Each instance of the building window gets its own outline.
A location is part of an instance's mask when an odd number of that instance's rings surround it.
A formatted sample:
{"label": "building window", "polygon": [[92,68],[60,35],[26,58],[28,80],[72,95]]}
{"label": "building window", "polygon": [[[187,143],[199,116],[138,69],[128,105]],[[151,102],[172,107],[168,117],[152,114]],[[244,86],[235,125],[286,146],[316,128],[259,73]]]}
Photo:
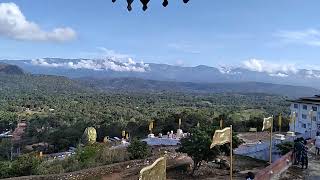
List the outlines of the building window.
{"label": "building window", "polygon": [[312,119],[313,121],[317,121],[317,117],[315,116],[313,116]]}
{"label": "building window", "polygon": [[306,114],[302,114],[302,119],[307,119],[307,115]]}
{"label": "building window", "polygon": [[306,124],[303,123],[302,126],[302,128],[306,128]]}
{"label": "building window", "polygon": [[294,108],[298,109],[298,104],[294,104]]}
{"label": "building window", "polygon": [[303,105],[303,109],[306,110],[307,110],[307,105]]}
{"label": "building window", "polygon": [[312,110],[315,111],[317,111],[317,107],[316,106],[312,106]]}

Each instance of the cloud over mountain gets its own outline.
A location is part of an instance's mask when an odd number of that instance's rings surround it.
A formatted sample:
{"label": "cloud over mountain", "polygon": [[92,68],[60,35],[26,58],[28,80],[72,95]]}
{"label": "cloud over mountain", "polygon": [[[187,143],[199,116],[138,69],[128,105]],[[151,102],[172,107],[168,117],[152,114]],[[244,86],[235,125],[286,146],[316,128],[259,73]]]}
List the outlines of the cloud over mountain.
{"label": "cloud over mountain", "polygon": [[285,64],[271,63],[264,60],[255,59],[251,59],[249,60],[243,61],[243,67],[251,71],[262,72],[268,73],[269,75],[283,77],[287,77],[285,76],[289,73],[297,73],[298,71],[297,67],[293,64]]}
{"label": "cloud over mountain", "polygon": [[31,61],[31,64],[37,66],[50,67],[55,68],[60,67],[64,68],[77,69],[86,69],[98,71],[109,70],[120,72],[145,72],[149,69],[149,65],[142,62],[138,63],[134,61],[130,58],[128,58],[127,62],[122,62],[109,59],[101,60],[81,60],[74,62],[75,61],[59,62],[51,62],[50,60],[44,59],[36,59]]}
{"label": "cloud over mountain", "polygon": [[0,35],[8,38],[20,40],[39,41],[46,41],[63,42],[73,40],[76,38],[76,32],[72,28],[68,27],[61,27],[55,28],[50,31],[46,31],[42,29],[39,25],[34,22],[28,21],[18,6],[14,3],[0,3]]}

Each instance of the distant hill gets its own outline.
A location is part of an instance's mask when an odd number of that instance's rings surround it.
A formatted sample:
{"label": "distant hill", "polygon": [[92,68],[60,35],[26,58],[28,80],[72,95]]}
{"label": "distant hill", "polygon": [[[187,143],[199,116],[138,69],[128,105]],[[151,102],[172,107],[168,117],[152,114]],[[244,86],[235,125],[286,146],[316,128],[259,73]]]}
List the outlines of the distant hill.
{"label": "distant hill", "polygon": [[269,72],[265,70],[254,70],[243,67],[211,67],[203,65],[192,67],[186,67],[163,64],[147,63],[130,61],[124,62],[119,60],[105,59],[100,60],[86,59],[72,59],[50,58],[43,58],[45,59],[29,60],[4,60],[0,62],[17,65],[27,72],[34,74],[42,74],[64,76],[71,78],[81,78],[85,77],[98,78],[137,78],[164,81],[189,82],[200,83],[252,82],[258,82],[299,86],[308,86],[320,89],[320,71],[312,69],[297,69],[289,71],[280,69],[274,72]]}
{"label": "distant hill", "polygon": [[24,71],[19,67],[15,65],[6,64],[2,63],[0,63],[0,73],[7,74],[16,75],[20,75],[24,74]]}
{"label": "distant hill", "polygon": [[47,93],[75,93],[91,91],[92,89],[79,83],[79,82],[69,79],[65,77],[56,76],[42,75],[37,75],[23,74],[17,75],[0,73],[0,93],[6,93],[25,92],[29,92],[38,94],[46,92]]}
{"label": "distant hill", "polygon": [[299,86],[283,85],[267,83],[251,82],[227,83],[199,83],[181,82],[165,81],[147,80],[135,78],[124,78],[102,79],[82,78],[78,81],[91,87],[98,88],[101,90],[116,91],[123,91],[146,92],[158,92],[165,91],[176,92],[199,93],[262,93],[279,95],[291,97],[309,96],[310,95],[319,94],[320,90],[314,88]]}

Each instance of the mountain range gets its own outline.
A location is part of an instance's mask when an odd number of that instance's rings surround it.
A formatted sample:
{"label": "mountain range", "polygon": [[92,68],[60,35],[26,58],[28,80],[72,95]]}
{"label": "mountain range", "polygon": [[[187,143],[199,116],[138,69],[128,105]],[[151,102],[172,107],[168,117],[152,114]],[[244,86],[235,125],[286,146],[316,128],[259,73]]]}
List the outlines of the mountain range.
{"label": "mountain range", "polygon": [[162,64],[146,63],[141,62],[137,63],[130,59],[126,62],[123,62],[110,59],[102,60],[78,59],[67,59],[45,58],[47,59],[29,60],[6,60],[0,61],[0,73],[13,74],[19,75],[23,74],[28,75],[28,80],[35,82],[40,79],[38,75],[35,81],[32,77],[38,74],[43,75],[65,76],[64,81],[68,81],[76,86],[97,89],[105,91],[136,91],[157,92],[166,91],[198,93],[265,93],[283,95],[292,97],[303,96],[308,96],[320,93],[318,71],[312,71],[312,77],[310,71],[302,69],[295,72],[288,73],[285,75],[280,75],[281,71],[272,74],[265,72],[259,72],[238,67],[232,68],[223,67],[218,68],[201,65],[194,67],[185,67]]}
{"label": "mountain range", "polygon": [[138,78],[150,80],[170,81],[179,82],[214,83],[235,82],[256,82],[280,84],[304,86],[307,86],[315,88],[320,88],[320,71],[316,70],[298,69],[294,71],[282,70],[282,69],[270,72],[261,70],[251,70],[247,68],[239,67],[211,67],[203,65],[192,67],[186,67],[162,64],[135,62],[131,59],[125,62],[111,59],[98,60],[86,59],[70,59],[48,58],[43,59],[29,60],[2,60],[1,62],[9,64],[17,65],[27,72],[34,74],[43,74],[65,76],[71,78],[81,78],[85,77],[98,78]]}
{"label": "mountain range", "polygon": [[[149,80],[141,78],[131,77],[114,77],[117,73],[122,74],[118,72],[109,73],[113,76],[106,76],[108,73],[101,71],[92,71],[98,73],[103,73],[103,76],[97,76],[99,74],[94,74],[95,76],[87,76],[90,74],[86,74],[86,77],[73,75],[72,78],[62,76],[50,75],[47,74],[62,73],[63,74],[68,72],[68,70],[75,74],[77,69],[71,69],[61,68],[67,71],[59,71],[59,68],[54,68],[46,67],[43,69],[36,66],[35,69],[38,69],[37,73],[42,73],[38,74],[26,73],[19,67],[15,65],[4,64],[0,64],[0,89],[15,90],[38,91],[67,92],[71,92],[71,90],[80,91],[97,91],[130,92],[173,92],[196,93],[260,93],[273,94],[291,97],[308,96],[320,93],[320,90],[310,87],[285,85],[257,82],[218,82],[214,83],[204,82],[185,82],[158,80]],[[34,67],[26,61],[14,61],[19,63],[23,62],[25,69],[30,70],[25,68],[29,66]],[[140,72],[122,72],[126,75],[138,75]],[[44,71],[45,68],[56,70],[49,73]],[[91,71],[87,70],[79,69],[79,71],[88,73]],[[187,70],[194,73],[194,69],[190,68],[184,68]],[[207,69],[208,67],[205,66],[197,68],[201,68]],[[167,68],[174,68],[174,66],[167,66]],[[199,79],[200,78],[199,74],[195,73]],[[149,68],[155,65],[153,65],[146,67]]]}

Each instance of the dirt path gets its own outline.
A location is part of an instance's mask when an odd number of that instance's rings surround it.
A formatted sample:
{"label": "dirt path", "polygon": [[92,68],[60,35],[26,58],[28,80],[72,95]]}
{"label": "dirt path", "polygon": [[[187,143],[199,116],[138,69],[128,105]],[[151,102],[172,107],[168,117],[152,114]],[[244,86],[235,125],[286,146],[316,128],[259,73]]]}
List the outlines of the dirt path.
{"label": "dirt path", "polygon": [[315,148],[314,146],[310,148],[309,153],[309,165],[308,169],[301,169],[301,166],[292,166],[284,173],[280,176],[279,180],[299,180],[303,179],[310,180],[319,180],[320,178],[320,156],[316,156],[315,153]]}

